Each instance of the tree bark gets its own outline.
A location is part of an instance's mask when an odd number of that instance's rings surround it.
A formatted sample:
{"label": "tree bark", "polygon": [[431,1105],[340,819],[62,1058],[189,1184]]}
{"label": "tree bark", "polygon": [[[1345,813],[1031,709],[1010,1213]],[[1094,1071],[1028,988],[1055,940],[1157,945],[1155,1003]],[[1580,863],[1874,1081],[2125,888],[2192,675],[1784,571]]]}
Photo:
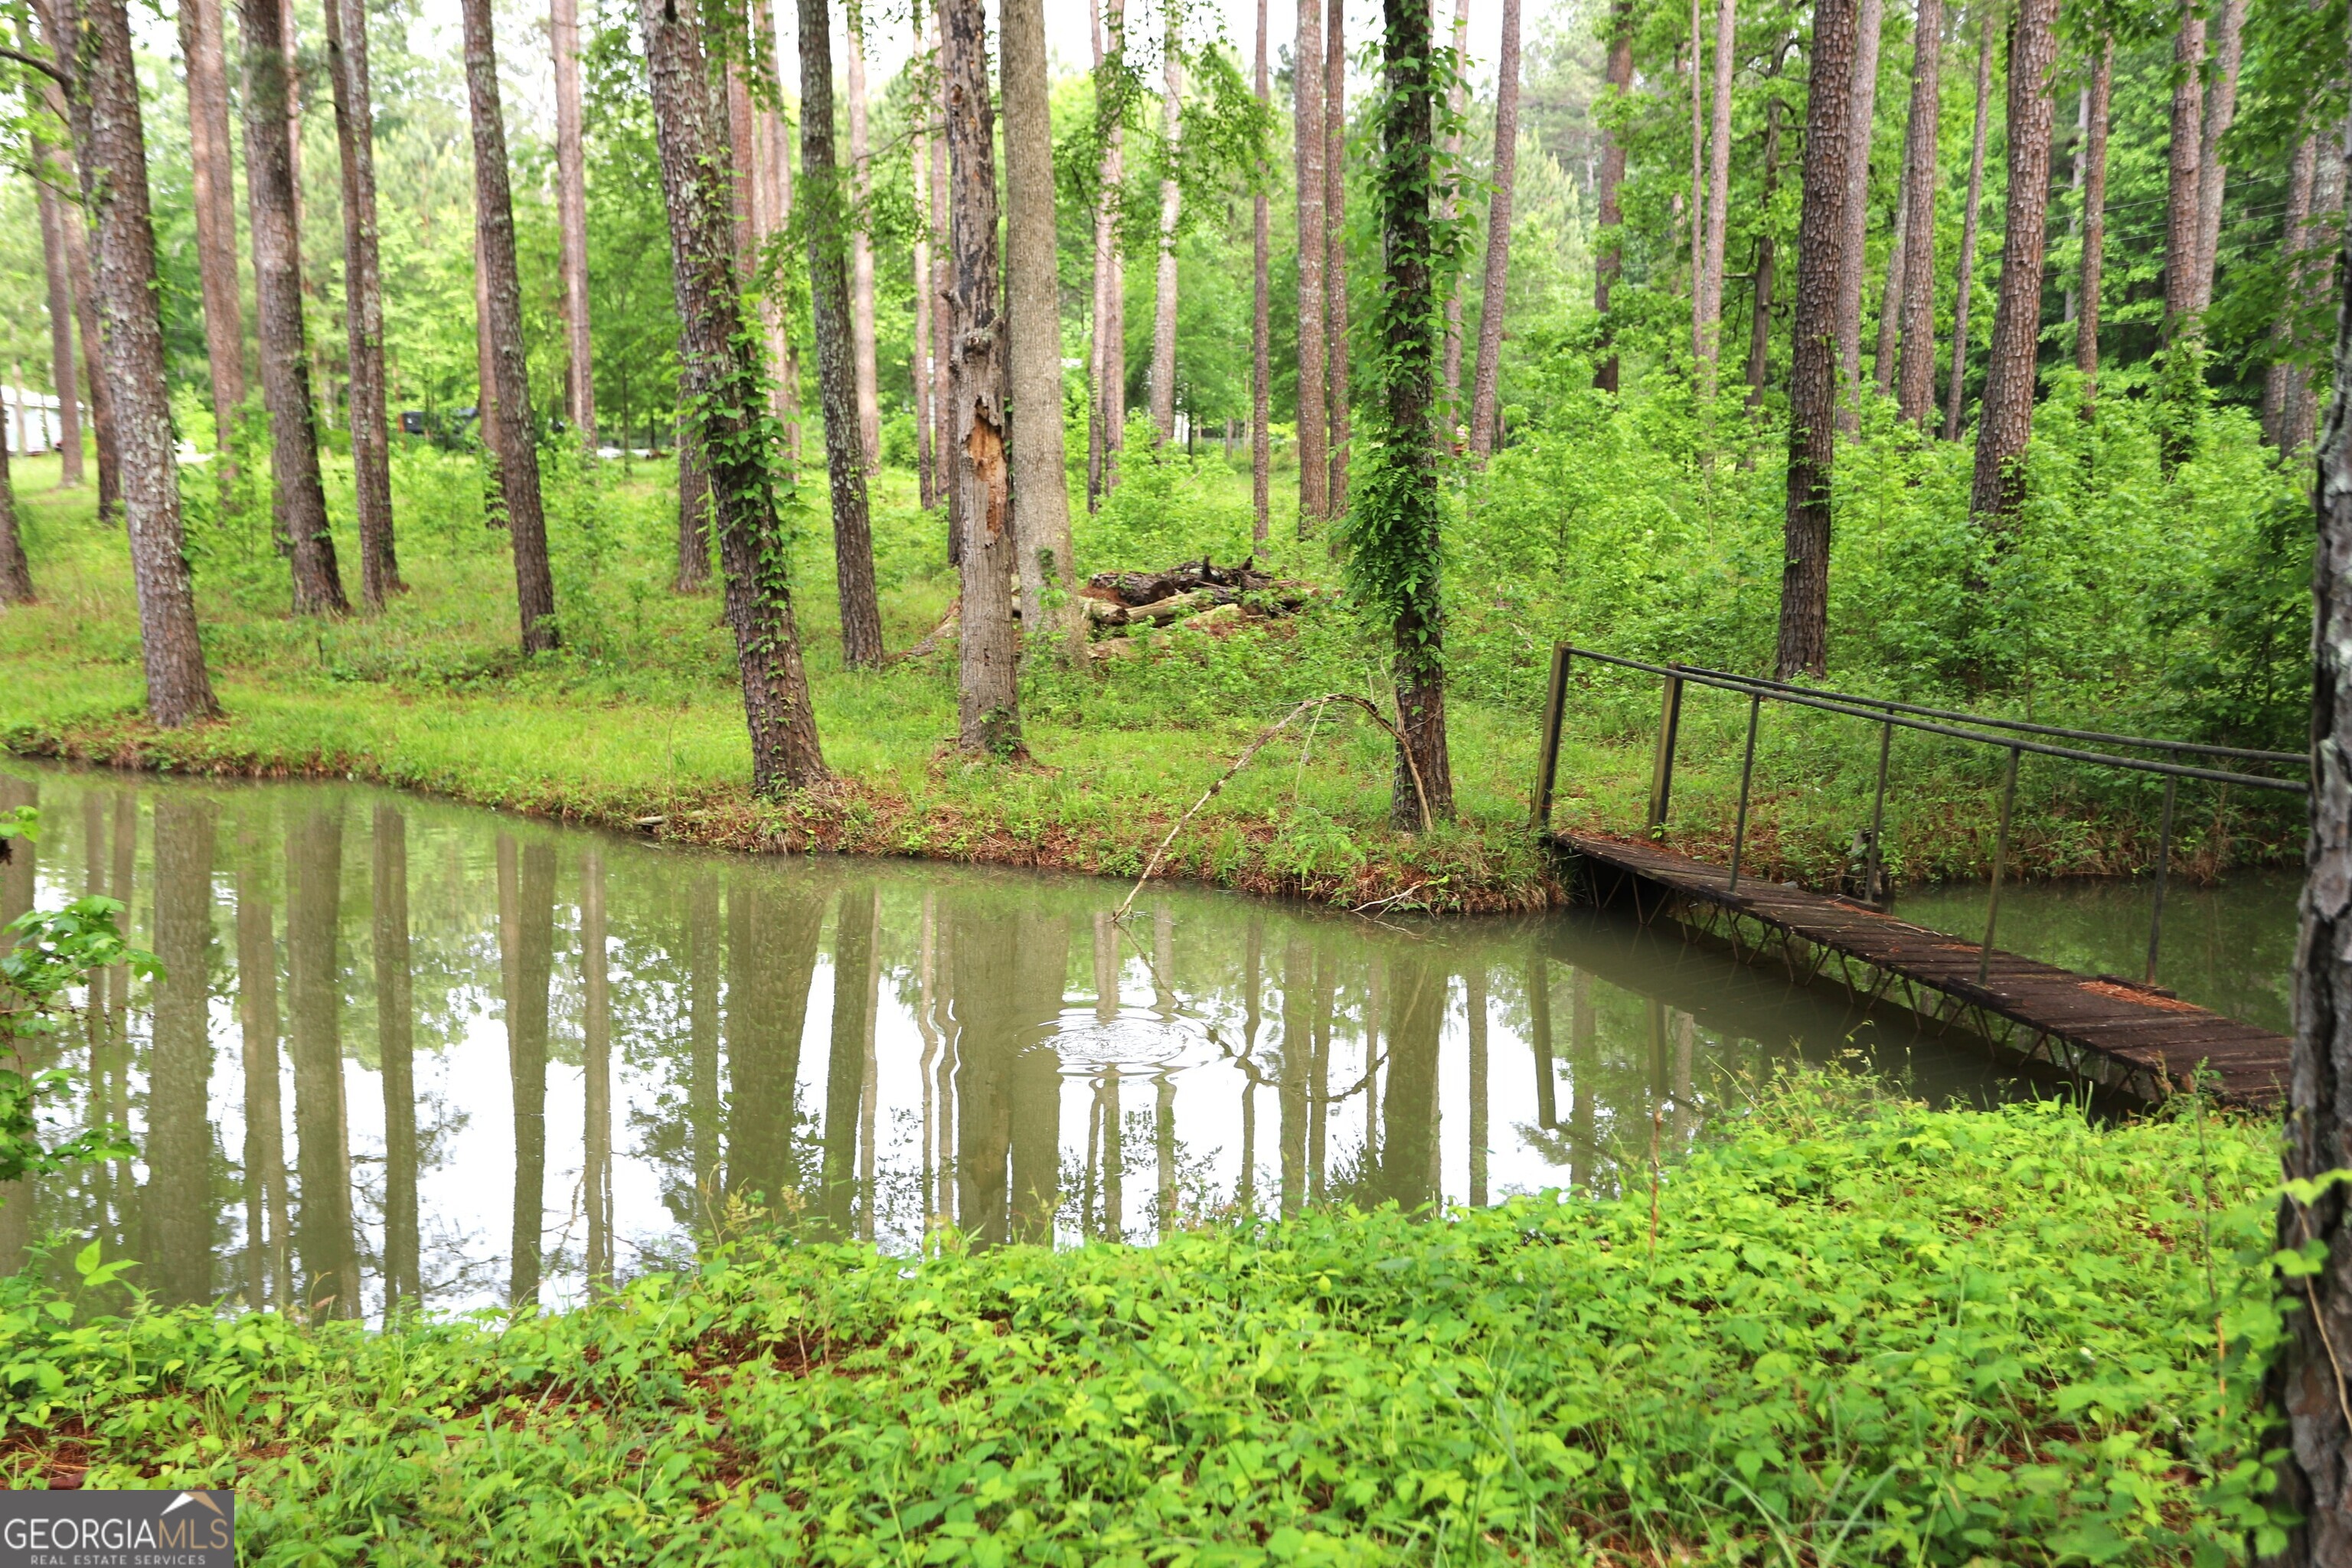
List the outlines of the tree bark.
{"label": "tree bark", "polygon": [[1297,312],[1297,437],[1299,466],[1298,527],[1301,539],[1308,536],[1331,514],[1329,505],[1324,263],[1327,247],[1324,168],[1323,48],[1320,10],[1315,0],[1298,0],[1293,59],[1298,289]]}
{"label": "tree bark", "polygon": [[1846,164],[1847,185],[1837,299],[1836,337],[1840,382],[1839,426],[1842,431],[1851,435],[1859,429],[1861,386],[1861,321],[1867,258],[1870,161],[1874,140],[1875,98],[1885,0],[1860,0],[1857,16],[1849,153]]}
{"label": "tree bark", "polygon": [[491,0],[465,0],[462,5],[466,74],[471,119],[478,239],[488,293],[488,329],[494,376],[497,462],[515,568],[521,649],[527,654],[551,650],[558,645],[554,600],[522,336],[521,304],[505,138],[496,62]]}
{"label": "tree bark", "polygon": [[[1595,374],[1595,387],[1613,394],[1619,390],[1620,364],[1613,348],[1613,323],[1609,312],[1611,290],[1622,268],[1622,216],[1618,195],[1627,164],[1625,148],[1616,132],[1604,127],[1597,181],[1598,253],[1595,268],[1595,310],[1601,319],[1604,347]],[[1613,102],[1621,100],[1633,86],[1633,0],[1612,0],[1605,80]]]}
{"label": "tree bark", "polygon": [[743,315],[728,192],[712,173],[728,165],[713,115],[704,51],[688,12],[661,0],[640,0],[639,8],[670,236],[674,294],[681,325],[680,392],[697,426],[698,446],[710,469],[711,525],[719,536],[728,618],[734,634],[752,753],[754,791],[765,795],[814,786],[827,779],[794,621],[785,558],[789,544],[776,508],[772,447],[762,432],[763,381]]}
{"label": "tree bark", "polygon": [[86,0],[69,34],[79,45],[71,123],[96,244],[95,309],[101,318],[102,376],[111,386],[121,419],[118,433],[122,505],[138,604],[149,717],[161,727],[175,727],[210,717],[217,711],[204,660],[185,553],[157,295],[154,241],[134,46],[125,0]]}
{"label": "tree bark", "polygon": [[2014,521],[2024,498],[2024,458],[2032,431],[2043,277],[2053,110],[2048,81],[2056,59],[2059,0],[2020,0],[2011,30],[2008,76],[2007,132],[2007,189],[2002,259],[1987,376],[1979,413],[1971,510],[1981,526],[2004,531]]}
{"label": "tree bark", "polygon": [[1909,228],[1908,165],[1900,170],[1895,209],[1895,224],[1882,289],[1874,360],[1874,391],[1883,399],[1893,395],[1900,331],[1901,291],[1907,263]]}
{"label": "tree bark", "polygon": [[[1691,0],[1687,56],[1678,58],[1678,65],[1687,65],[1690,112],[1690,185],[1687,203],[1689,256],[1688,289],[1693,308],[1691,346],[1694,366],[1700,358],[1699,342],[1704,290],[1705,188],[1706,157],[1704,89],[1701,85],[1705,61],[1702,8],[1699,0]],[[1674,205],[1674,226],[1679,228],[1685,206],[1678,195]]]}
{"label": "tree bark", "polygon": [[[1468,0],[1456,0],[1451,47],[1454,62],[1454,81],[1449,92],[1450,121],[1445,140],[1448,175],[1441,200],[1440,219],[1448,226],[1458,220],[1462,193],[1461,178],[1462,129],[1466,111]],[[1463,291],[1466,279],[1466,268],[1456,273],[1444,303],[1444,332],[1442,363],[1443,408],[1449,422],[1461,422],[1465,413],[1461,405],[1461,371],[1463,353]],[[1454,431],[1448,429],[1440,432],[1441,443],[1449,449],[1454,446]]]}
{"label": "tree bark", "polygon": [[[1777,245],[1769,226],[1760,232],[1757,241],[1751,296],[1747,376],[1748,390],[1745,406],[1752,412],[1761,409],[1769,380],[1769,353],[1777,283]],[[1761,205],[1768,210],[1776,193],[1780,170],[1782,111],[1780,96],[1775,92],[1767,101],[1761,163]],[[1779,76],[1786,45],[1776,49],[1766,75]],[[1740,459],[1743,467],[1752,466],[1752,452]]]}
{"label": "tree bark", "polygon": [[8,473],[7,440],[0,437],[0,605],[35,603],[37,595],[20,531],[13,485]]}
{"label": "tree bark", "polygon": [[37,170],[37,205],[42,234],[45,277],[51,340],[51,372],[59,404],[60,488],[78,487],[85,481],[79,392],[81,378],[76,368],[74,338],[77,318],[73,274],[68,260],[68,225],[80,222],[78,207],[69,211],[67,198],[59,193],[73,189],[66,159],[39,134],[37,120],[31,141]]}
{"label": "tree bark", "polygon": [[1385,260],[1378,320],[1387,357],[1373,480],[1369,486],[1354,536],[1358,556],[1371,552],[1391,623],[1400,737],[1391,798],[1391,823],[1404,831],[1423,831],[1454,815],[1446,731],[1443,648],[1444,614],[1440,590],[1438,468],[1433,427],[1439,343],[1431,329],[1438,318],[1430,164],[1436,98],[1429,0],[1384,0],[1383,60],[1387,91],[1381,119],[1381,168],[1373,184]]}
{"label": "tree bark", "polygon": [[1162,48],[1163,63],[1162,154],[1166,163],[1160,183],[1155,289],[1153,344],[1150,390],[1151,416],[1160,443],[1169,441],[1174,434],[1178,272],[1177,241],[1181,210],[1181,188],[1174,173],[1181,152],[1182,76],[1178,10],[1171,6]]}
{"label": "tree bark", "polygon": [[1503,0],[1496,70],[1496,125],[1479,331],[1473,376],[1470,439],[1473,455],[1483,463],[1499,447],[1499,361],[1507,306],[1510,232],[1513,217],[1521,60],[1521,0]]}
{"label": "tree bark", "polygon": [[[931,395],[931,231],[929,222],[929,129],[919,105],[912,114],[910,188],[917,214],[911,268],[914,299],[911,352],[919,502],[925,510],[939,503],[935,470],[934,413]],[[1089,467],[1089,498],[1091,502],[1094,470]]]}
{"label": "tree bark", "polygon": [[856,209],[851,227],[851,332],[858,426],[864,465],[869,473],[879,469],[880,447],[877,347],[875,263],[868,226],[871,180],[866,74],[860,7],[853,4],[846,9],[847,35],[846,86],[852,188]]}
{"label": "tree bark", "polygon": [[348,612],[329,525],[317,452],[317,436],[303,310],[299,244],[287,125],[289,63],[283,46],[285,0],[239,0],[245,70],[243,110],[264,398],[271,428],[273,488],[278,526],[289,548],[295,613],[341,615]]}
{"label": "tree bark", "polygon": [[811,300],[824,426],[845,668],[855,670],[879,668],[884,652],[875,577],[865,447],[849,289],[848,262],[850,216],[836,158],[829,11],[825,0],[797,0],[801,97],[800,153]]}
{"label": "tree bark", "polygon": [[2196,310],[2196,276],[2199,269],[2201,172],[2202,70],[2206,54],[2206,17],[2200,5],[2183,4],[2181,26],[2175,38],[2174,76],[2168,141],[2163,337],[2168,346],[2190,333]]}
{"label": "tree bark", "polygon": [[[1257,171],[1253,205],[1254,260],[1252,394],[1253,542],[1255,550],[1264,550],[1270,537],[1270,168],[1262,164]],[[1268,0],[1257,0],[1254,91],[1264,111],[1272,116],[1268,66]]]}
{"label": "tree bark", "polygon": [[[52,146],[49,163],[55,174],[67,275],[87,390],[97,460],[99,511],[101,518],[118,515],[121,507],[111,388],[103,374],[99,302],[89,250],[93,194],[80,146],[84,139],[77,128],[69,147]],[[35,12],[52,53],[61,58],[72,52],[63,42],[69,34],[58,17],[69,0],[36,0]],[[78,127],[85,106],[70,105],[60,85],[50,80],[43,86],[43,100],[58,124]]]}
{"label": "tree bark", "polygon": [[959,744],[965,752],[1007,757],[1022,754],[1011,593],[1016,542],[1011,516],[1004,412],[1003,325],[999,302],[998,209],[984,5],[980,0],[942,0],[943,71],[947,98],[946,134],[953,173],[950,223],[951,468],[961,522]]}
{"label": "tree bark", "polygon": [[2352,268],[2338,278],[2333,394],[2317,454],[2315,664],[2306,883],[2300,903],[2292,1054],[2284,1164],[2288,1182],[2317,1184],[2320,1191],[2307,1201],[2291,1187],[2278,1206],[2277,1240],[2282,1250],[2319,1249],[2322,1266],[2311,1275],[2275,1277],[2283,1299],[2284,1335],[2267,1378],[2271,1410],[2284,1416],[2289,1440],[2277,1466],[2274,1501],[2301,1518],[2272,1563],[2299,1567],[2352,1561],[2352,1395],[2338,1367],[2352,1333],[2352,1226],[2347,1226],[2347,1189],[2329,1176],[2352,1163],[2352,773],[2345,761],[2352,752]]}
{"label": "tree bark", "polygon": [[961,505],[954,478],[953,418],[950,404],[950,350],[951,313],[948,306],[951,284],[949,202],[949,145],[946,131],[947,96],[943,50],[940,46],[935,19],[932,51],[939,90],[940,133],[932,138],[929,189],[931,232],[937,246],[931,285],[932,298],[934,433],[937,489],[944,498],[947,519],[947,559],[951,565],[961,563]]}
{"label": "tree bark", "polygon": [[1323,103],[1326,263],[1324,268],[1327,395],[1326,406],[1329,423],[1328,505],[1329,516],[1342,516],[1348,510],[1351,362],[1345,211],[1346,79],[1344,0],[1328,0],[1326,17],[1325,86]]}
{"label": "tree bark", "polygon": [[1790,406],[1784,571],[1776,665],[1780,679],[1826,673],[1831,493],[1838,407],[1836,329],[1850,186],[1848,163],[1854,155],[1853,118],[1858,24],[1856,0],[1817,0],[1814,14],[1801,178],[1802,185],[1790,395]]}
{"label": "tree bark", "polygon": [[475,239],[475,291],[478,385],[476,420],[478,437],[488,458],[486,489],[488,527],[506,527],[506,511],[500,497],[503,483],[499,458],[499,423],[495,415],[497,376],[491,335],[488,268],[478,223]]}
{"label": "tree bark", "polygon": [[2308,252],[2317,240],[2313,209],[2320,137],[2315,132],[2301,138],[2291,159],[2284,239],[2287,287],[2280,315],[2270,334],[2271,361],[2265,371],[2261,418],[2265,439],[2284,454],[2296,449],[2285,423],[2287,411],[2296,399],[2298,381],[2307,384],[2308,373],[2292,359],[2296,317],[2306,302]]}
{"label": "tree bark", "polygon": [[557,154],[557,184],[563,320],[567,335],[566,405],[583,447],[592,452],[597,447],[587,258],[583,120],[578,0],[551,0],[550,30],[554,68]]}
{"label": "tree bark", "polygon": [[2212,35],[2212,81],[2205,101],[2199,149],[2197,258],[2190,296],[2191,308],[2201,316],[2210,307],[2214,285],[2226,174],[2220,147],[2233,121],[2242,54],[2245,0],[2222,0]]}
{"label": "tree bark", "polygon": [[1047,52],[1042,0],[1002,0],[1000,40],[1006,183],[1007,360],[1013,412],[1010,489],[1017,546],[1024,640],[1037,651],[1066,654],[1074,663],[1084,658],[1086,632],[1076,588],[1064,433],[1056,216]]}
{"label": "tree bark", "polygon": [[[1122,446],[1125,412],[1124,265],[1118,228],[1118,203],[1124,180],[1122,97],[1108,85],[1124,62],[1124,0],[1110,0],[1101,18],[1108,36],[1097,29],[1093,39],[1096,69],[1095,107],[1102,144],[1094,236],[1094,285],[1089,366],[1090,400],[1089,417],[1088,506],[1095,510],[1117,482],[1118,454]],[[940,227],[944,231],[945,197],[939,197]]]}
{"label": "tree bark", "polygon": [[1894,384],[1899,417],[1908,425],[1924,426],[1934,411],[1934,271],[1936,197],[1940,182],[1939,153],[1941,58],[1944,10],[1942,0],[1919,0],[1915,25],[1915,53],[1905,149],[1905,242],[1899,283],[1893,289],[1901,351]]}
{"label": "tree bark", "polygon": [[[2345,141],[2345,130],[2340,126],[2313,138],[2318,143],[2310,215],[2302,227],[2305,240],[2292,275],[2298,298],[2307,309],[2324,300],[2332,288],[2340,286],[2337,275],[2343,265],[2336,240],[2342,226],[2346,203],[2346,163],[2336,153]],[[2284,391],[2276,439],[2282,452],[2295,453],[2315,444],[2316,410],[2312,377],[2306,366],[2295,363]]]}
{"label": "tree bark", "polygon": [[1706,233],[1702,272],[1704,292],[1700,335],[1701,396],[1711,401],[1716,393],[1720,344],[1731,153],[1733,68],[1737,54],[1735,0],[1719,0],[1717,7],[1708,188],[1706,210]]}
{"label": "tree bark", "polygon": [[1944,439],[1957,442],[1961,429],[1969,344],[1968,323],[1970,311],[1980,212],[1990,102],[1990,74],[1994,17],[1990,14],[1979,17],[1979,50],[1971,154],[1963,217],[1962,243],[1957,270],[1956,300],[1948,388],[1944,425]]}
{"label": "tree bark", "polygon": [[2100,362],[2099,329],[2101,321],[2108,142],[2113,79],[2114,41],[2110,35],[2102,37],[2090,84],[2087,118],[2081,157],[2084,172],[2081,246],[2077,289],[2075,362],[2083,381],[2084,417],[2093,416]]}
{"label": "tree bark", "polygon": [[690,418],[683,416],[678,419],[677,448],[678,478],[677,568],[675,587],[678,593],[698,593],[709,580],[711,483]]}
{"label": "tree bark", "polygon": [[242,308],[239,295],[224,20],[220,0],[184,0],[179,9],[179,28],[187,80],[194,218],[217,452],[230,452],[245,391]]}
{"label": "tree bark", "polygon": [[373,156],[373,113],[364,0],[323,0],[341,179],[349,374],[349,413],[363,605],[380,611],[388,596],[404,591],[396,561],[391,483],[376,190]]}

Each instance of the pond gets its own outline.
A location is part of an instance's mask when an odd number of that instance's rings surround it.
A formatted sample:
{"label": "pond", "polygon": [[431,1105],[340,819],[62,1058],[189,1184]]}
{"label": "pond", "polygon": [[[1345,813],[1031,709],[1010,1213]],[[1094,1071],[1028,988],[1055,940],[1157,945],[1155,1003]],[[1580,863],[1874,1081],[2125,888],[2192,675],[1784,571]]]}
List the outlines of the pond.
{"label": "pond", "polygon": [[[138,1158],[75,1171],[0,1204],[0,1268],[46,1245],[52,1268],[93,1237],[161,1300],[293,1307],[335,1316],[578,1301],[601,1282],[690,1260],[699,1239],[769,1227],[914,1250],[933,1227],[952,1224],[981,1241],[1147,1240],[1173,1226],[1333,1202],[1484,1203],[1548,1187],[1612,1184],[1687,1144],[1780,1060],[1847,1057],[1938,1100],[2021,1092],[1981,1049],[1937,1040],[1603,911],[1454,921],[1378,918],[1154,884],[1116,921],[1127,882],[845,858],[720,857],[354,785],[194,783],[6,763],[0,804],[37,803],[42,836],[0,873],[0,917],[100,890],[130,905],[129,929],[166,967],[153,983],[102,973],[63,1061],[79,1075],[64,1120],[128,1126]],[[2022,931],[2039,891],[2008,904]]]}

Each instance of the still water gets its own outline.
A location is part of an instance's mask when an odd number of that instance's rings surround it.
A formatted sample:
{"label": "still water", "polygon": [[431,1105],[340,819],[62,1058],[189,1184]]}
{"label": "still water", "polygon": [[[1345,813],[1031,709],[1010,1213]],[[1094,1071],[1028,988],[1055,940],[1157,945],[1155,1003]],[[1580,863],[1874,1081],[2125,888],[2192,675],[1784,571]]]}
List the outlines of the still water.
{"label": "still water", "polygon": [[42,837],[0,873],[0,918],[98,891],[128,903],[130,931],[163,961],[162,979],[101,974],[62,1060],[78,1077],[59,1126],[108,1120],[130,1128],[138,1158],[76,1171],[0,1204],[0,1268],[47,1243],[53,1262],[94,1237],[162,1300],[257,1304],[373,1318],[406,1302],[437,1311],[582,1299],[596,1283],[690,1258],[698,1237],[763,1226],[911,1249],[940,1224],[991,1240],[1144,1239],[1189,1221],[1329,1202],[1484,1203],[1553,1185],[1605,1184],[1688,1142],[1776,1059],[1850,1053],[1933,1098],[1992,1099],[2011,1089],[1983,1055],[1856,1016],[1834,999],[1603,913],[1445,922],[1381,920],[1155,885],[1116,923],[1126,883],[828,858],[719,858],[356,786],[187,783],[6,763],[0,804],[37,803]]}

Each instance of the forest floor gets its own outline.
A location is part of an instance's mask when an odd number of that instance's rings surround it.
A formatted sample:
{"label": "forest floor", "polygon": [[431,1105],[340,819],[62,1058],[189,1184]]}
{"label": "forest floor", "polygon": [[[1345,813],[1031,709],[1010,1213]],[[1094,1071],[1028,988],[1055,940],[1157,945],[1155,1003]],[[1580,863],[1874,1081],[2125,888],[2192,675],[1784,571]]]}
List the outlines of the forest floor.
{"label": "forest floor", "polygon": [[[478,473],[469,461],[407,453],[397,475],[404,593],[382,613],[333,621],[289,617],[282,567],[254,529],[212,525],[196,474],[190,534],[208,658],[225,717],[174,733],[144,722],[134,598],[121,535],[97,526],[89,489],[58,490],[54,458],[19,459],[15,476],[41,604],[0,615],[0,744],[19,754],[213,775],[358,777],[500,807],[718,847],[913,856],[1135,878],[1175,823],[1260,732],[1307,696],[1349,691],[1391,708],[1376,649],[1338,598],[1331,563],[1319,544],[1276,550],[1268,564],[1317,590],[1297,616],[1159,634],[1142,657],[1024,678],[1024,762],[971,762],[956,753],[954,639],[910,658],[952,607],[955,582],[903,470],[876,480],[876,538],[889,667],[872,674],[841,668],[824,519],[803,514],[795,598],[834,787],[770,803],[752,797],[739,690],[716,592],[674,594],[669,468],[659,461],[552,479],[549,510],[564,648],[528,662],[516,653],[511,570],[502,536],[480,525]],[[1175,839],[1159,875],[1364,908],[1478,911],[1540,907],[1561,891],[1526,831],[1541,710],[1515,696],[1457,690],[1448,703],[1457,823],[1419,837],[1386,826],[1394,750],[1379,729],[1335,706],[1265,751]],[[1854,832],[1869,821],[1875,735],[1791,712],[1759,751],[1747,861],[1761,874],[1825,886],[1847,872]],[[1571,702],[1555,822],[1605,833],[1639,831],[1654,750],[1654,697],[1620,683]],[[1906,761],[1889,806],[1889,863],[1906,879],[1980,875],[1991,860],[1995,759],[1957,754]],[[2039,780],[2022,795],[2011,866],[2031,876],[2141,870],[2151,848],[2146,802],[2083,796]],[[1684,721],[1670,841],[1706,858],[1728,858],[1746,706],[1695,696]],[[2216,816],[2188,829],[2176,868],[2192,878],[2296,842],[2291,823]],[[356,587],[355,540],[338,518],[345,577]],[[1544,638],[1528,630],[1527,662],[1539,664]]]}
{"label": "forest floor", "polygon": [[2278,1330],[2265,1262],[2276,1167],[2271,1127],[2187,1113],[2104,1126],[2064,1101],[1937,1112],[1832,1073],[1761,1082],[1724,1137],[1612,1194],[1544,1194],[1424,1223],[1390,1207],[1178,1231],[1154,1247],[970,1248],[945,1236],[919,1261],[852,1245],[770,1240],[761,1215],[685,1274],[643,1276],[577,1310],[386,1325],[149,1307],[88,1251],[80,1288],[52,1295],[34,1271],[0,1282],[0,1478],[7,1486],[236,1487],[240,1552],[249,1560],[740,1562],[1360,1564],[1448,1560],[1598,1564],[1915,1562],[2221,1563],[2270,1538],[2262,1376]]}

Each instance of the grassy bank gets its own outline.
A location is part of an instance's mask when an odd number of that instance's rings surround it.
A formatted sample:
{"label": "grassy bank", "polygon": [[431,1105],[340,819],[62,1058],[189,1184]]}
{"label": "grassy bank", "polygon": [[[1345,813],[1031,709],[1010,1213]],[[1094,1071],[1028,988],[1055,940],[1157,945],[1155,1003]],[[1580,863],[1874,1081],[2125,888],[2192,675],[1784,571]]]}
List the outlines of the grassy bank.
{"label": "grassy bank", "polygon": [[[135,613],[122,540],[93,521],[89,490],[58,491],[50,458],[18,463],[40,605],[0,614],[0,743],[19,753],[222,775],[348,775],[714,847],[908,855],[1135,877],[1171,826],[1260,731],[1304,698],[1336,690],[1389,700],[1380,646],[1336,597],[1334,564],[1320,542],[1276,547],[1273,565],[1328,590],[1305,614],[1233,630],[1169,632],[1145,657],[1080,673],[1041,669],[1024,684],[1029,764],[971,764],[954,755],[954,644],[869,675],[840,668],[824,519],[804,510],[797,556],[799,606],[835,791],[772,804],[753,801],[730,647],[714,596],[672,594],[672,470],[662,462],[551,471],[551,521],[564,650],[526,664],[513,652],[512,582],[502,536],[481,527],[478,473],[464,458],[404,452],[397,474],[407,593],[382,615],[332,623],[289,618],[282,567],[254,522],[226,521],[192,478],[191,552],[224,721],[174,734],[142,721]],[[1386,828],[1391,749],[1362,719],[1338,714],[1272,747],[1184,831],[1162,874],[1336,902],[1470,910],[1532,907],[1558,893],[1524,833],[1549,641],[1575,628],[1465,578],[1455,598],[1462,674],[1449,709],[1460,824],[1419,839]],[[1844,871],[1853,834],[1869,821],[1876,736],[1851,721],[1779,710],[1769,715],[1759,759],[1748,863],[1760,873],[1822,885]],[[1115,506],[1080,528],[1087,565],[1168,564],[1181,548],[1245,549],[1246,479],[1215,459],[1138,461]],[[1889,862],[1908,879],[1981,875],[1991,860],[1998,758],[1905,739],[1889,807]],[[2030,876],[2137,872],[2152,858],[2153,791],[2073,770],[2028,766],[2012,863]],[[1572,693],[1557,819],[1564,826],[1630,833],[1642,824],[1656,700],[1646,683],[1591,671]],[[888,647],[909,649],[939,625],[954,599],[933,516],[913,504],[910,477],[894,470],[877,481],[877,563]],[[1686,714],[1671,839],[1701,854],[1727,858],[1745,705],[1699,693]],[[2299,813],[2189,795],[2179,874],[2202,875],[2297,844]]]}
{"label": "grassy bank", "polygon": [[1020,1563],[2224,1563],[2263,1520],[2258,1382],[2272,1325],[2261,1262],[2275,1163],[2267,1128],[2184,1119],[2099,1128],[2063,1104],[1937,1113],[1817,1076],[1759,1089],[1753,1112],[1648,1191],[1531,1198],[1424,1225],[1386,1210],[1180,1235],[1152,1248],[941,1250],[913,1267],[848,1246],[715,1246],[698,1274],[639,1278],[592,1308],[538,1319],[370,1327],[129,1308],[120,1283],[56,1300],[15,1282],[2,1317],[8,1484],[236,1485],[247,1562]]}

